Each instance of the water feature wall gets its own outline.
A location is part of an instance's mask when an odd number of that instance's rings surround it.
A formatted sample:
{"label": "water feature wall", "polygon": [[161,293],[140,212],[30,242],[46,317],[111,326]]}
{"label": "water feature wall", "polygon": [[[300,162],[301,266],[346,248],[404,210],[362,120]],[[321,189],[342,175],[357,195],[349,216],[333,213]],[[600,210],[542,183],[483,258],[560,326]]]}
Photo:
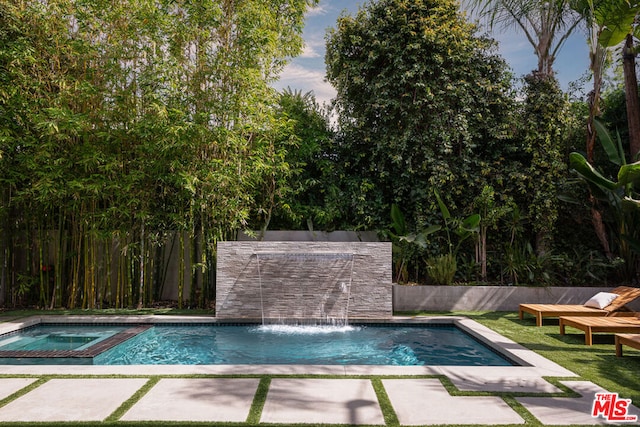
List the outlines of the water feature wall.
{"label": "water feature wall", "polygon": [[392,317],[391,243],[385,242],[280,242],[234,241],[217,243],[216,299],[216,317],[224,319],[262,319],[279,322],[295,321],[330,322],[343,319],[376,319]]}

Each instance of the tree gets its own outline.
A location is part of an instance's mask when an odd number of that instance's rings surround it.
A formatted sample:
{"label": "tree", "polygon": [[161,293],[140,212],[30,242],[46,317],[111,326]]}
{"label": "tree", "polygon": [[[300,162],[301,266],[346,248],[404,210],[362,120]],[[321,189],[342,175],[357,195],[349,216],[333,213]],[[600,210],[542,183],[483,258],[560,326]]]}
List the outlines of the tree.
{"label": "tree", "polygon": [[[161,286],[162,249],[174,239],[180,241],[179,304],[185,299],[203,306],[213,289],[212,275],[216,240],[228,238],[245,225],[252,212],[265,208],[255,194],[268,177],[286,170],[279,138],[286,123],[276,112],[277,93],[270,85],[290,57],[301,52],[304,11],[317,0],[226,1],[124,0],[116,3],[99,0],[0,1],[0,94],[8,96],[0,104],[1,177],[9,182],[1,190],[0,228],[6,250],[1,253],[3,267],[20,250],[26,254],[27,266],[16,271],[5,288],[16,294],[23,277],[24,289],[39,287],[39,304],[93,307],[106,303],[114,306],[145,305]],[[50,290],[40,266],[55,263],[55,292]],[[191,294],[182,293],[190,275]],[[192,271],[184,278],[188,260]]]}
{"label": "tree", "polygon": [[580,16],[569,7],[569,0],[469,0],[473,10],[478,12],[481,17],[488,18],[490,27],[499,26],[505,28],[514,27],[522,31],[533,48],[538,60],[537,74],[552,75],[554,62],[561,48],[580,22]]}
{"label": "tree", "polygon": [[[590,68],[593,74],[594,88],[590,96],[590,102],[589,118],[587,124],[587,161],[594,162],[593,153],[597,136],[595,130],[594,120],[600,113],[599,107],[604,69],[608,51],[612,48],[624,41],[623,58],[625,77],[625,89],[629,92],[628,101],[636,104],[628,107],[628,112],[634,116],[630,120],[638,121],[640,114],[637,110],[637,84],[633,82],[635,78],[635,67],[633,63],[633,52],[631,34],[633,30],[635,18],[640,9],[640,3],[623,0],[614,2],[603,0],[575,0],[571,3],[573,9],[581,15],[587,24],[590,50]],[[640,123],[638,123],[638,137],[630,135],[632,157],[640,148]],[[631,126],[635,126],[630,123],[631,133],[636,132]],[[632,91],[636,91],[633,97]]]}
{"label": "tree", "polygon": [[470,206],[474,194],[487,181],[504,171],[492,175],[510,148],[505,142],[509,138],[510,84],[504,61],[494,54],[495,42],[476,36],[476,28],[464,20],[453,0],[382,0],[367,5],[354,16],[343,15],[328,35],[326,59],[328,80],[337,89],[338,135],[339,156],[347,172],[345,191],[347,203],[344,210],[351,213],[354,223],[366,227],[387,227],[390,206],[395,202],[412,222],[431,223],[435,218],[433,190],[438,188],[450,207]]}
{"label": "tree", "polygon": [[631,34],[627,34],[625,38],[625,43],[622,49],[624,78],[625,84],[626,109],[630,140],[630,154],[632,161],[638,158],[640,151],[640,103],[638,99],[638,86],[635,63],[636,50],[634,46],[634,39]]}
{"label": "tree", "polygon": [[333,134],[330,128],[328,112],[318,104],[312,92],[303,93],[288,88],[281,92],[278,102],[280,115],[290,124],[290,133],[283,136],[282,146],[287,147],[285,159],[290,169],[290,174],[279,197],[280,201],[273,223],[275,227],[286,229],[312,229],[317,226],[327,230],[335,227],[341,216],[341,212],[334,207],[337,194],[336,160]]}
{"label": "tree", "polygon": [[638,191],[638,186],[640,182],[640,162],[626,164],[620,143],[616,144],[606,130],[600,130],[600,139],[608,155],[610,161],[619,167],[615,181],[609,179],[593,168],[582,154],[574,152],[570,156],[570,162],[571,166],[585,182],[589,187],[593,196],[602,201],[609,211],[611,215],[615,240],[620,256],[625,262],[621,269],[623,280],[628,281],[638,280],[638,261],[640,257],[640,203]]}
{"label": "tree", "polygon": [[565,127],[564,121],[567,114],[567,107],[564,97],[557,81],[553,75],[535,72],[525,77],[525,97],[522,116],[525,146],[525,150],[531,157],[527,175],[527,187],[531,200],[529,208],[529,216],[532,221],[533,229],[536,233],[536,251],[537,255],[543,255],[551,249],[558,215],[558,188],[563,178],[566,168],[561,144],[563,131]]}
{"label": "tree", "polygon": [[[640,128],[640,114],[637,103],[637,83],[635,83],[635,67],[631,62],[633,58],[629,51],[631,40],[627,37],[632,31],[635,17],[640,9],[640,3],[625,1],[613,2],[605,0],[574,0],[571,7],[582,16],[587,25],[590,50],[590,67],[593,76],[594,88],[589,97],[589,113],[587,124],[586,161],[594,164],[594,151],[597,137],[596,128],[596,119],[600,114],[600,100],[603,76],[608,52],[611,48],[624,40],[626,46],[623,51],[625,74],[625,89],[627,93],[627,111],[628,117],[633,123],[629,122],[630,138],[630,148],[632,157],[640,147]],[[611,257],[611,251],[597,200],[591,194],[592,212],[592,222],[597,235],[607,256]],[[637,136],[630,134],[638,132]]]}

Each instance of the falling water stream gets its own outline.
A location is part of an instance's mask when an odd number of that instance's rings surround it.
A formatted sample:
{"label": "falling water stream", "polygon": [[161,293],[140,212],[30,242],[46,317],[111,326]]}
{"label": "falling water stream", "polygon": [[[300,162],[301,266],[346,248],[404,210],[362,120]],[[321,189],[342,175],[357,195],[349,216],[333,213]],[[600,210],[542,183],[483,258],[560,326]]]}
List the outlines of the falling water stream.
{"label": "falling water stream", "polygon": [[259,283],[262,321],[263,325],[275,324],[282,325],[319,325],[344,326],[348,325],[349,310],[353,273],[354,255],[350,253],[288,253],[264,252],[255,254]]}

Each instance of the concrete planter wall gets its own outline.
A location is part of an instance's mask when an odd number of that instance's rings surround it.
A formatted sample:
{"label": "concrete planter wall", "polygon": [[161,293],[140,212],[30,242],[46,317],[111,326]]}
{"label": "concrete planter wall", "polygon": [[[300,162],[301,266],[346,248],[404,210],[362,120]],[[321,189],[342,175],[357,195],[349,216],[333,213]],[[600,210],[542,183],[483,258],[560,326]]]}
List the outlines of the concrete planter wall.
{"label": "concrete planter wall", "polygon": [[582,304],[599,291],[610,291],[613,287],[530,287],[508,286],[415,286],[393,285],[393,304],[395,312],[404,311],[517,311],[520,303],[578,304]]}

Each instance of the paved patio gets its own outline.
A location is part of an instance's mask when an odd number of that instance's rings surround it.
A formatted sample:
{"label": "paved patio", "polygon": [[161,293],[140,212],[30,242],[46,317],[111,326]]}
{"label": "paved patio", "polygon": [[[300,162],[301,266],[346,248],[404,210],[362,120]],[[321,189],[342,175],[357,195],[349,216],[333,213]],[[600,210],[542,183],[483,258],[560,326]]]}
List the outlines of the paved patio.
{"label": "paved patio", "polygon": [[[373,378],[325,378],[278,377],[271,379],[265,399],[255,396],[262,381],[269,381],[266,377],[244,378],[216,377],[207,378],[142,376],[133,377],[51,378],[0,378],[0,399],[19,395],[0,408],[0,422],[57,422],[84,421],[88,422],[181,421],[224,423],[271,424],[385,425],[391,420],[385,420],[381,407],[381,399],[388,399],[401,426],[463,424],[486,425],[526,423],[521,415],[509,405],[501,395],[452,395],[445,387],[440,377]],[[601,418],[592,418],[591,413],[594,394],[603,390],[591,383],[583,381],[561,381],[564,385],[579,393],[582,397],[514,397],[517,402],[545,425],[585,425],[612,424]],[[503,392],[537,389],[544,393],[557,391],[556,387],[540,378],[529,378],[523,383],[521,378],[502,377]],[[386,395],[380,396],[374,388],[374,381],[380,381]],[[488,382],[485,389],[492,392],[500,391],[495,382]],[[252,419],[251,407],[262,410],[259,419]],[[640,409],[632,406],[627,414],[640,416]],[[483,390],[475,380],[472,387],[474,392]]]}
{"label": "paved patio", "polygon": [[[578,378],[575,374],[477,323],[461,318],[458,323],[508,352],[510,358],[519,361],[521,366],[492,367],[460,366],[218,365],[162,365],[124,366],[70,365],[0,365],[0,422],[62,422],[113,423],[194,422],[243,425],[296,424],[359,425],[399,425],[403,426],[460,424],[467,425],[526,424],[525,418],[533,417],[545,426],[614,424],[604,418],[591,416],[595,394],[607,392],[596,385]],[[640,417],[640,408],[631,405],[626,415]],[[639,425],[622,420],[620,425]],[[393,409],[383,413],[385,406]]]}

